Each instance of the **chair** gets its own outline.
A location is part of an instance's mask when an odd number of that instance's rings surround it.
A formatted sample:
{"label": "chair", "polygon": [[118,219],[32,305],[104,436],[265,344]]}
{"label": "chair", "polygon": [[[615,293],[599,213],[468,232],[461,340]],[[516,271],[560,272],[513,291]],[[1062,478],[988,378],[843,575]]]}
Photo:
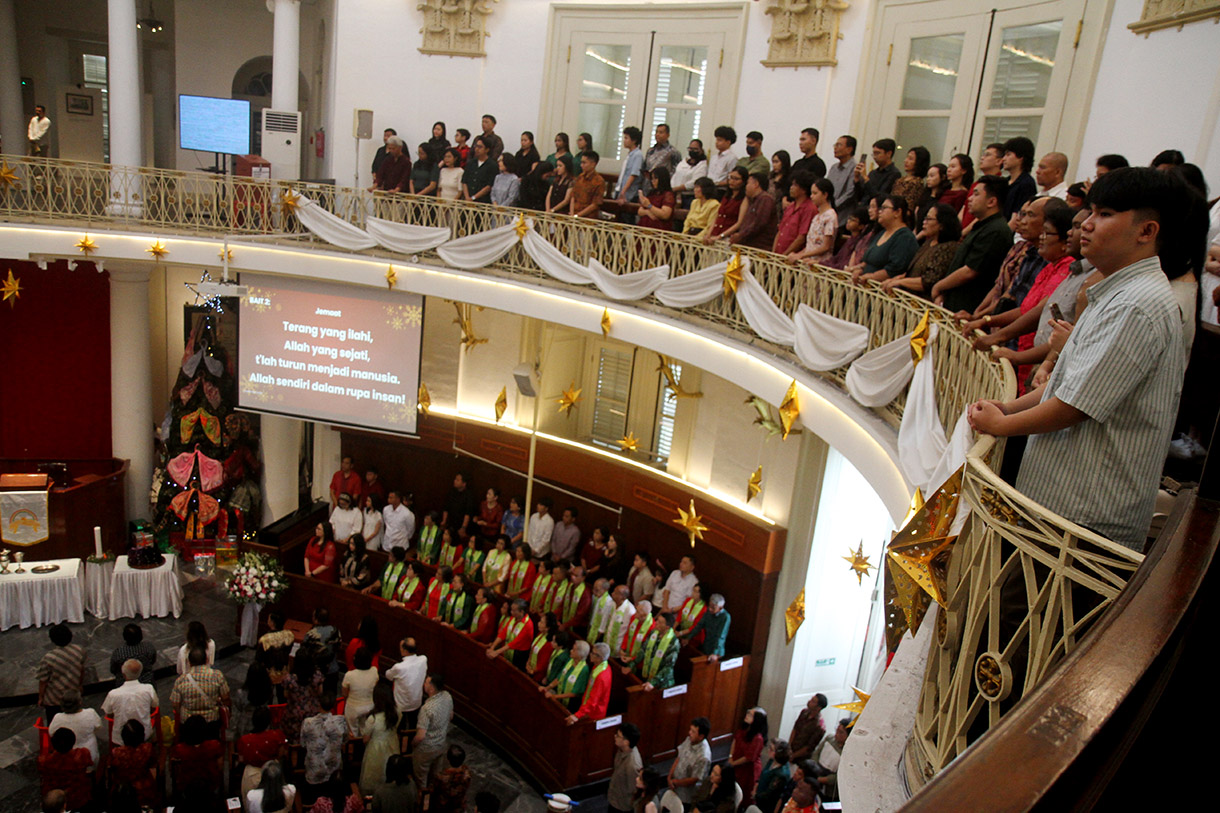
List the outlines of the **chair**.
{"label": "chair", "polygon": [[35,720],[34,726],[39,735],[39,754],[44,755],[50,752],[51,747],[50,740],[49,727],[43,723],[42,718],[40,717]]}
{"label": "chair", "polygon": [[741,804],[743,797],[743,791],[739,783],[735,783],[735,792],[734,809],[740,809]]}
{"label": "chair", "polygon": [[282,724],[282,719],[286,709],[287,703],[273,704],[268,706],[271,716],[271,729],[280,729]]}

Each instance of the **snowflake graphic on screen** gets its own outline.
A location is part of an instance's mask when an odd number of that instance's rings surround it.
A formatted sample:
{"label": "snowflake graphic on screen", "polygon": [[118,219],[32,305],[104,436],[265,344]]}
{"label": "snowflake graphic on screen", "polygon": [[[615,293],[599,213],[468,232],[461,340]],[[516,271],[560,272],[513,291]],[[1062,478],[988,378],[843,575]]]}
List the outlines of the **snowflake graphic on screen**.
{"label": "snowflake graphic on screen", "polygon": [[250,375],[242,377],[240,384],[242,393],[261,403],[265,403],[274,400],[282,400],[282,396],[277,397],[272,394],[272,387],[270,384],[253,382]]}
{"label": "snowflake graphic on screen", "polygon": [[406,405],[393,405],[387,404],[383,406],[383,418],[391,424],[403,424],[408,422],[413,416],[415,412],[415,407]]}
{"label": "snowflake graphic on screen", "polygon": [[422,307],[415,305],[386,305],[385,309],[387,313],[387,320],[390,327],[395,330],[402,330],[412,327],[419,327],[422,323]]}

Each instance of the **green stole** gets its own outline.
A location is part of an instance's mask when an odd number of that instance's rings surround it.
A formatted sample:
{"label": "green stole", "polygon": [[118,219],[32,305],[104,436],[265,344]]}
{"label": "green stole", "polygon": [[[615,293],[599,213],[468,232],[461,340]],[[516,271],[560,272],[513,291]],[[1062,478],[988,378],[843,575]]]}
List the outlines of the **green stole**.
{"label": "green stole", "polygon": [[625,636],[626,640],[622,653],[626,658],[634,658],[638,654],[642,640],[640,633],[646,622],[648,626],[648,630],[644,632],[645,636],[655,622],[650,615],[637,613],[628,626]]}
{"label": "green stole", "polygon": [[439,576],[435,576],[429,585],[424,608],[426,613],[431,617],[430,610],[431,600],[434,593],[434,587],[439,590],[437,597],[437,617],[443,617],[444,606],[445,600],[450,591],[450,584],[447,582],[442,582]]}
{"label": "green stole", "polygon": [[[504,640],[506,644],[511,644],[521,632],[527,619],[523,618],[518,620],[512,620],[508,623]],[[511,661],[514,651],[511,647],[504,650],[503,655],[506,659]]]}
{"label": "green stole", "polygon": [[541,650],[547,642],[546,634],[538,634],[535,638],[531,646],[531,653],[527,662],[527,672],[532,674],[536,670],[538,658]]}
{"label": "green stole", "polygon": [[442,614],[448,622],[457,626],[461,619],[466,605],[470,598],[468,594],[464,591],[454,593],[452,590],[447,598],[446,610]]}
{"label": "green stole", "polygon": [[419,585],[421,581],[419,577],[415,576],[410,579],[400,581],[395,594],[395,599],[401,603],[406,603]]}
{"label": "green stole", "polygon": [[650,681],[657,673],[670,644],[674,638],[674,629],[670,629],[662,636],[652,635],[645,645],[645,649],[642,661],[642,675],[646,681]]}
{"label": "green stole", "polygon": [[381,593],[382,598],[388,600],[393,596],[403,569],[405,567],[404,563],[398,562],[389,562],[382,576]]}
{"label": "green stole", "polygon": [[587,639],[591,645],[598,641],[602,624],[606,617],[607,608],[614,608],[613,599],[609,593],[605,593],[600,597],[593,599],[593,603]]}
{"label": "green stole", "polygon": [[685,631],[694,625],[694,621],[704,609],[705,603],[701,600],[697,602],[692,602],[688,599],[683,608],[679,617],[678,630]]}
{"label": "green stole", "polygon": [[547,597],[548,588],[552,580],[551,574],[547,573],[541,576],[534,582],[533,591],[531,595],[530,608],[531,612],[535,612],[540,611],[545,612],[549,610],[549,606],[544,606],[542,603]]}
{"label": "green stole", "polygon": [[[464,572],[467,577],[478,582],[484,582],[481,570],[486,558],[486,553],[477,549],[472,545],[466,549],[463,555],[465,563]],[[480,574],[476,577],[476,573]]]}
{"label": "green stole", "polygon": [[[608,626],[605,641],[611,648],[612,654],[621,651],[622,635],[623,631],[622,618],[618,606],[614,606],[611,620]],[[613,598],[610,603],[613,605]],[[630,619],[627,624],[630,626]]]}
{"label": "green stole", "polygon": [[607,668],[608,664],[605,660],[595,668],[589,677],[582,700],[582,705],[587,704],[589,700],[591,693],[597,679],[603,671]]}
{"label": "green stole", "polygon": [[569,582],[565,580],[554,585],[554,591],[548,607],[546,608],[552,612],[556,612],[557,615],[562,615],[565,602],[571,586]]}
{"label": "green stole", "polygon": [[499,574],[504,571],[504,564],[508,558],[509,554],[505,551],[500,551],[494,549],[487,553],[483,568],[484,583],[487,583],[489,579],[494,579],[498,578]]}
{"label": "green stole", "polygon": [[[588,665],[586,661],[582,660],[581,661],[569,660],[559,675],[557,687],[559,694],[570,693],[575,693],[575,687],[581,677],[588,672]],[[586,686],[586,695],[588,690]]]}
{"label": "green stole", "polygon": [[586,588],[586,584],[582,582],[574,589],[570,589],[570,584],[568,594],[563,604],[562,621],[566,623],[570,622],[575,615]]}
{"label": "green stole", "polygon": [[484,604],[476,608],[474,616],[471,622],[470,629],[472,633],[477,630],[481,618],[489,611],[494,611],[494,606],[486,602]]}
{"label": "green stole", "polygon": [[435,564],[436,548],[436,542],[439,530],[438,526],[434,525],[430,526],[426,526],[421,530],[419,546],[419,555],[421,559],[429,564]]}
{"label": "green stole", "polygon": [[459,557],[456,545],[446,543],[441,546],[439,565],[444,566],[455,567],[456,563],[461,557]]}
{"label": "green stole", "polygon": [[519,593],[523,588],[525,579],[531,564],[527,559],[523,561],[515,561],[510,565],[508,577],[508,588],[510,593]]}

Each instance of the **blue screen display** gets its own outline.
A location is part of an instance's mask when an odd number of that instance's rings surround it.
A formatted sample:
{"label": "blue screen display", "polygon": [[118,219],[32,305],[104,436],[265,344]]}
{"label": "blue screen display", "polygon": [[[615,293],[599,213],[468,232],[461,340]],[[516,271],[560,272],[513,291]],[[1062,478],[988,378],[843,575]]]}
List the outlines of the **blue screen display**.
{"label": "blue screen display", "polygon": [[181,149],[230,154],[249,154],[250,148],[251,108],[249,101],[186,95],[179,95],[179,122],[180,144]]}

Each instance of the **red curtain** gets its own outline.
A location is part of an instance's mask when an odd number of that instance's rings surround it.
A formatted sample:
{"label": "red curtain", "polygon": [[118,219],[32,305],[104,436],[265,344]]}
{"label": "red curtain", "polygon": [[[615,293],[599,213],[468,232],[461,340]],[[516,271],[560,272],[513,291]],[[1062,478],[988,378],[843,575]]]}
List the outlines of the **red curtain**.
{"label": "red curtain", "polygon": [[68,271],[64,260],[50,264],[45,272],[29,261],[0,260],[0,279],[7,279],[9,270],[20,280],[20,298],[0,303],[0,458],[38,459],[42,460],[103,459],[111,457],[111,408],[109,274],[98,274],[91,263],[79,262],[75,271]]}

